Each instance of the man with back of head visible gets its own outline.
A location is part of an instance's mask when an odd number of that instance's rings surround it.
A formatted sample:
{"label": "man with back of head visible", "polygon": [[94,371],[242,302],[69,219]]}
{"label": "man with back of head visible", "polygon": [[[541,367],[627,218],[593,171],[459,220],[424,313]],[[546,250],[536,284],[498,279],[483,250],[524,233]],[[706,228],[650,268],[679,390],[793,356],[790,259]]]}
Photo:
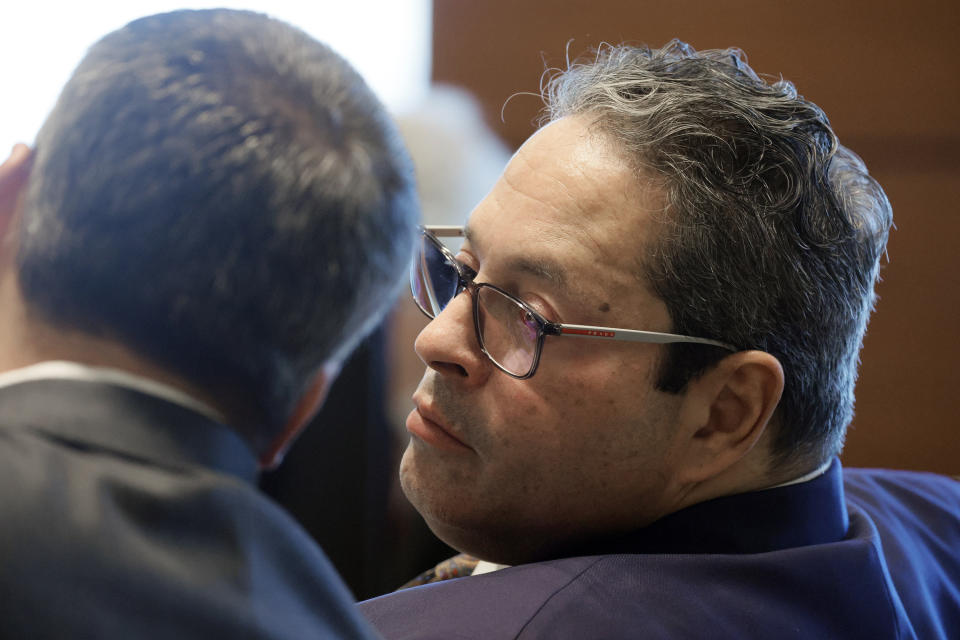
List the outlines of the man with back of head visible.
{"label": "man with back of head visible", "polygon": [[414,298],[432,320],[415,342],[426,369],[406,425],[412,437],[399,469],[405,492],[439,538],[481,561],[473,576],[410,588],[363,603],[360,608],[385,636],[401,638],[819,638],[942,637],[960,628],[960,486],[949,478],[903,472],[844,470],[837,459],[852,412],[857,363],[891,220],[890,203],[858,157],[838,144],[823,112],[782,80],[769,84],[754,74],[737,50],[699,52],[676,41],[661,49],[604,46],[594,58],[553,76],[545,91],[549,123],[523,144],[488,197],[472,212],[460,247],[441,241],[459,230],[424,231],[412,275]]}
{"label": "man with back of head visible", "polygon": [[178,11],[137,20],[95,43],[71,77],[37,138],[35,151],[19,145],[0,171],[0,511],[0,615],[4,638],[233,638],[373,637],[329,563],[301,528],[252,487],[258,468],[273,465],[320,404],[340,362],[389,305],[410,256],[418,213],[410,161],[383,108],[353,69],[333,51],[289,25],[247,11]]}

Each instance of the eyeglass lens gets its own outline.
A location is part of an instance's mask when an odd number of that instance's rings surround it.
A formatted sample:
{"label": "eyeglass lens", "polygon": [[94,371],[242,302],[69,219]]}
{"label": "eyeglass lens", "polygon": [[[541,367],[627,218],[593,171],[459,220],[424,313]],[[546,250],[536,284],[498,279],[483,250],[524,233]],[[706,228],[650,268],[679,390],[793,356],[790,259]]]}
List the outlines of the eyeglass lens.
{"label": "eyeglass lens", "polygon": [[459,274],[455,267],[448,262],[448,257],[439,250],[427,236],[421,235],[413,267],[410,276],[412,294],[419,307],[431,318],[436,317],[456,295],[459,285]]}
{"label": "eyeglass lens", "polygon": [[522,306],[492,287],[482,287],[477,289],[481,343],[491,358],[504,369],[515,375],[525,376],[532,366],[535,359],[538,336],[539,325],[535,318]]}
{"label": "eyeglass lens", "polygon": [[[535,360],[540,328],[537,319],[523,306],[497,289],[481,283],[474,291],[477,335],[480,344],[490,359],[503,369],[516,376],[525,376],[531,369]],[[422,235],[417,256],[411,275],[411,289],[415,300],[420,308],[431,317],[436,317],[455,296],[459,288],[459,274],[456,268],[428,237]]]}

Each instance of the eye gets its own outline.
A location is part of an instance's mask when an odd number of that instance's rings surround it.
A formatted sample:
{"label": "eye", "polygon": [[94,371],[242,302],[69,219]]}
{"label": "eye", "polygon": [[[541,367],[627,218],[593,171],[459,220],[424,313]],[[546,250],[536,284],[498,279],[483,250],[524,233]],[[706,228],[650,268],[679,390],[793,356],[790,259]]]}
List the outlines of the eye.
{"label": "eye", "polygon": [[525,337],[530,340],[536,340],[540,327],[540,323],[534,314],[525,309],[520,309],[520,319],[523,326],[523,332]]}
{"label": "eye", "polygon": [[[557,315],[553,307],[546,302],[540,295],[530,292],[516,296],[521,300],[529,307],[547,321],[551,322],[560,320],[554,319]],[[540,322],[534,315],[524,310],[524,323],[530,323],[539,326]]]}
{"label": "eye", "polygon": [[525,309],[521,309],[522,322],[526,325],[535,327],[539,324],[536,317],[533,313]]}
{"label": "eye", "polygon": [[455,258],[461,265],[466,267],[475,274],[479,271],[479,263],[472,254],[461,249],[455,256]]}

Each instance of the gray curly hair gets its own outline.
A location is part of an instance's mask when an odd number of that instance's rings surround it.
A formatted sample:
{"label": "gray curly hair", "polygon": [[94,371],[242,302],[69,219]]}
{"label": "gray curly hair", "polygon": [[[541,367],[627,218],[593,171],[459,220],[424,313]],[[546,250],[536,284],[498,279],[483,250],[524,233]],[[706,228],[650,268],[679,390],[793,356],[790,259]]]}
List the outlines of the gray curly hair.
{"label": "gray curly hair", "polygon": [[[891,205],[858,156],[839,144],[822,109],[798,95],[793,85],[781,79],[769,83],[757,76],[738,49],[697,51],[676,39],[660,49],[604,45],[590,57],[544,77],[545,121],[582,113],[596,118],[593,126],[614,140],[639,171],[662,178],[668,204],[653,245],[640,247],[643,277],[666,303],[676,332],[713,338],[746,349],[761,349],[779,358],[787,379],[777,414],[773,444],[774,464],[825,461],[842,449],[845,430],[852,417],[859,350],[875,300],[874,287],[892,219]],[[724,357],[723,351],[700,345],[671,344],[662,363],[657,387],[668,392],[681,392],[688,382]]]}

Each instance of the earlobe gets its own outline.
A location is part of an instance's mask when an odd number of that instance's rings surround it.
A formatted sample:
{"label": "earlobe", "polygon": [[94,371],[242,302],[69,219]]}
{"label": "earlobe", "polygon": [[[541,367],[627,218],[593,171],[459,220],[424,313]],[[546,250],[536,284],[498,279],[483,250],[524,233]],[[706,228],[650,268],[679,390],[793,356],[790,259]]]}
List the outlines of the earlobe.
{"label": "earlobe", "polygon": [[261,469],[270,469],[279,465],[285,453],[303,429],[318,412],[324,401],[332,383],[339,373],[340,366],[336,363],[327,363],[313,377],[291,413],[284,427],[261,453],[259,461]]}
{"label": "earlobe", "polygon": [[721,474],[741,460],[757,443],[766,430],[779,402],[784,384],[783,368],[772,354],[759,351],[746,351],[730,355],[691,384],[686,400],[691,406],[686,415],[691,419],[688,455],[690,482],[703,482]]}

